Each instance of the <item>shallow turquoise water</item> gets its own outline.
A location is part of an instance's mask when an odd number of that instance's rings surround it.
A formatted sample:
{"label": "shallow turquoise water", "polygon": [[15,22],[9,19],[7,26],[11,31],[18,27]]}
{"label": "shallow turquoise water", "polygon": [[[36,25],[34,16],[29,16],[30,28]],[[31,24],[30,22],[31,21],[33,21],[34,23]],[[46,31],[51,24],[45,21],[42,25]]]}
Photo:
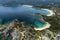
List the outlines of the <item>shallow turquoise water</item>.
{"label": "shallow turquoise water", "polygon": [[50,12],[46,10],[40,9],[42,10],[37,11],[41,13],[40,14],[44,15],[48,15]]}
{"label": "shallow turquoise water", "polygon": [[38,28],[42,27],[46,24],[45,23],[39,22],[38,21],[34,23],[35,27]]}

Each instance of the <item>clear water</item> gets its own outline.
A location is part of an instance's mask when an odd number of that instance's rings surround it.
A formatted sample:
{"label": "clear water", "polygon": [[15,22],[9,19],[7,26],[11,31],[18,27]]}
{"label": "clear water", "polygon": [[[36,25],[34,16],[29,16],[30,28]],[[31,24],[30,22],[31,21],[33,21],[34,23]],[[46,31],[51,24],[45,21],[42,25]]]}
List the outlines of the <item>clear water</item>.
{"label": "clear water", "polygon": [[41,19],[41,17],[34,15],[37,13],[44,15],[48,15],[50,13],[48,11],[41,9],[35,8],[31,6],[27,5],[29,6],[19,5],[15,7],[9,6],[0,6],[0,24],[4,24],[9,22],[15,19],[17,19],[22,22],[25,22],[26,23],[35,25],[37,27],[41,27],[46,23],[41,21],[43,20],[39,20]]}

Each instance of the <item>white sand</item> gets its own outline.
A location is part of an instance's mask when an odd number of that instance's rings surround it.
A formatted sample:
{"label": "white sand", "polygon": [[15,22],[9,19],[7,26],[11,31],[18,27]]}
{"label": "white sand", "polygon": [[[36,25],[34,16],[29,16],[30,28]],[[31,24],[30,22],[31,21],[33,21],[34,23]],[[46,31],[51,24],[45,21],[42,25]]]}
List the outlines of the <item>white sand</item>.
{"label": "white sand", "polygon": [[46,23],[43,27],[37,28],[33,28],[36,30],[43,30],[49,28],[50,28],[51,25],[47,22]]}
{"label": "white sand", "polygon": [[31,5],[22,5],[28,7],[34,7]]}
{"label": "white sand", "polygon": [[[49,28],[50,28],[51,25],[47,22],[46,23],[43,27],[37,28],[33,28],[36,30],[43,30]],[[51,10],[47,9],[43,9],[49,11],[50,13],[46,16],[52,16],[56,14]]]}
{"label": "white sand", "polygon": [[45,10],[49,11],[50,13],[46,16],[52,16],[56,14],[52,11],[54,10],[44,9]]}

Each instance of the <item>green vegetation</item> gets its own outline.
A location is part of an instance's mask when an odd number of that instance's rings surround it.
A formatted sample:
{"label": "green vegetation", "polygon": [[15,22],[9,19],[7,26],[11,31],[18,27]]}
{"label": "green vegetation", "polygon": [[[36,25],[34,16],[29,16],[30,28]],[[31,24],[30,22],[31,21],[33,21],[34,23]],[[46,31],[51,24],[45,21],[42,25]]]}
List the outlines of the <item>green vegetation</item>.
{"label": "green vegetation", "polygon": [[8,38],[7,36],[5,40],[10,40],[9,36]]}
{"label": "green vegetation", "polygon": [[3,37],[1,33],[0,36],[0,40],[2,40]]}
{"label": "green vegetation", "polygon": [[[46,17],[46,19],[45,20],[51,24],[51,28],[49,28],[50,30],[55,31],[60,31],[60,16],[56,15],[57,16],[50,17]],[[47,20],[47,18],[48,18],[48,19]]]}

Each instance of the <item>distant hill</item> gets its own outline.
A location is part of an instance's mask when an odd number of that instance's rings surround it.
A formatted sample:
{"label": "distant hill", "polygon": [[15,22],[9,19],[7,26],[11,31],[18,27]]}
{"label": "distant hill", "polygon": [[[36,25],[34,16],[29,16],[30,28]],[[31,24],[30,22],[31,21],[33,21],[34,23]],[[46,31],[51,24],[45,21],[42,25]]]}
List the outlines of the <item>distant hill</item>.
{"label": "distant hill", "polygon": [[55,5],[60,5],[60,0],[0,0],[0,4],[11,3],[12,2],[13,3],[14,2],[20,4],[31,5],[44,5],[45,6],[53,3]]}

